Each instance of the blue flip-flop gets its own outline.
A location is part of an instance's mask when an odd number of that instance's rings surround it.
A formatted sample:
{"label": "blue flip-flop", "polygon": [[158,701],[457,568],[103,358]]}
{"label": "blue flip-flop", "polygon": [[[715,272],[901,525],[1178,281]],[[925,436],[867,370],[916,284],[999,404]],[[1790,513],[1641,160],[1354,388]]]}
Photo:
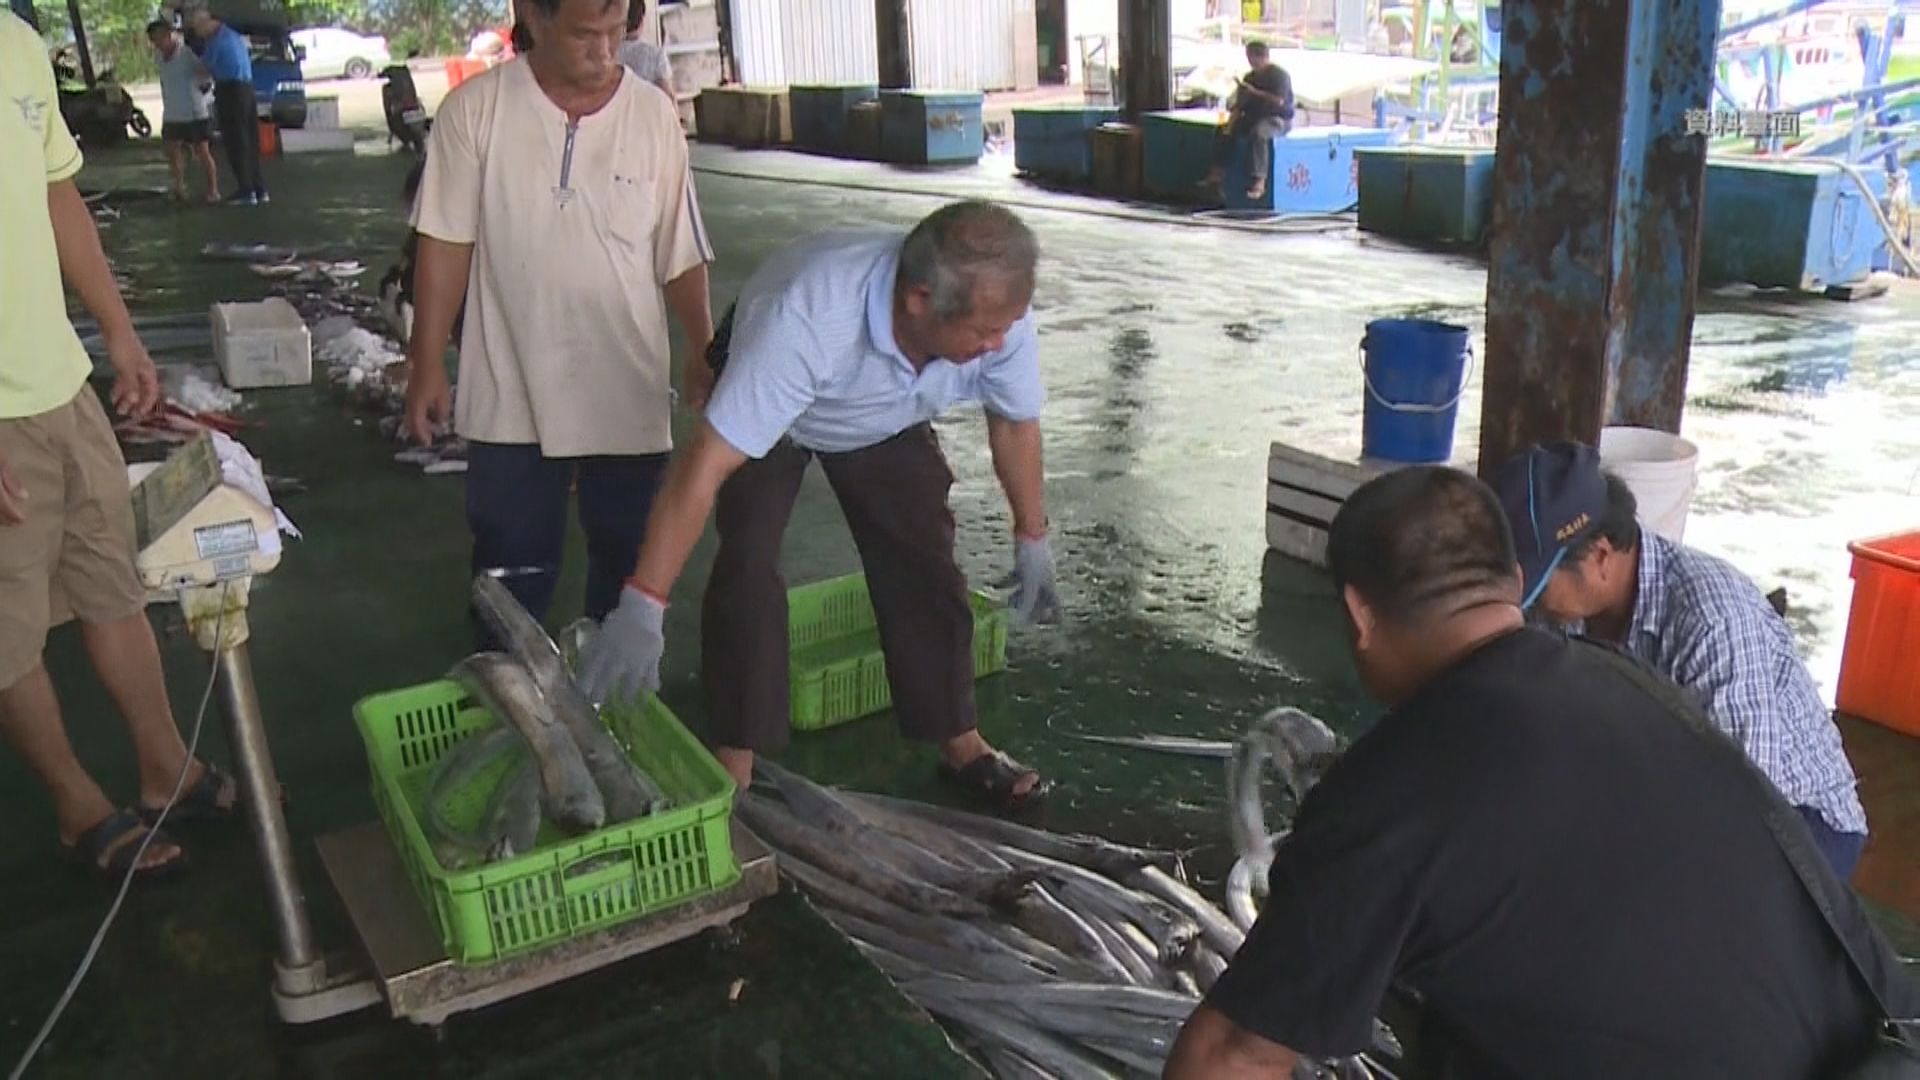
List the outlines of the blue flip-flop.
{"label": "blue flip-flop", "polygon": [[[185,849],[163,830],[152,830],[133,809],[123,808],[116,811],[81,834],[74,843],[62,845],[69,859],[98,877],[117,883],[127,875],[142,845],[139,836],[128,836],[138,830],[151,830],[154,842],[174,846],[178,853],[166,862],[138,870],[135,876],[143,880],[156,880],[169,877],[186,869],[188,861]],[[111,851],[103,865],[100,858]]]}
{"label": "blue flip-flop", "polygon": [[[237,784],[213,764],[205,764],[199,779],[184,789],[166,816],[169,823],[228,819],[233,815],[238,799]],[[140,819],[150,827],[159,820],[161,808],[142,805],[137,808]],[[235,805],[221,806],[219,800],[221,793],[229,785],[234,785]]]}

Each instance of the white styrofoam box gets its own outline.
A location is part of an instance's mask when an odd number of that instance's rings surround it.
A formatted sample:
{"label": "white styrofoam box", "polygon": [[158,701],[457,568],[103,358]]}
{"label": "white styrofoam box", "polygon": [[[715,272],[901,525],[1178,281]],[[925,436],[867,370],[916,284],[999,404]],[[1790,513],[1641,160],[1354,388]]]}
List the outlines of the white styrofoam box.
{"label": "white styrofoam box", "polygon": [[321,130],[281,128],[278,134],[281,154],[292,154],[318,152],[353,152],[355,148],[354,132],[339,129]]}
{"label": "white styrofoam box", "polygon": [[285,299],[276,297],[257,302],[216,303],[211,310],[214,357],[226,383],[234,389],[309,385],[312,378],[312,352],[310,332],[295,308]]}
{"label": "white styrofoam box", "polygon": [[306,130],[336,130],[340,128],[340,114],[338,98],[334,96],[312,96],[307,99]]}

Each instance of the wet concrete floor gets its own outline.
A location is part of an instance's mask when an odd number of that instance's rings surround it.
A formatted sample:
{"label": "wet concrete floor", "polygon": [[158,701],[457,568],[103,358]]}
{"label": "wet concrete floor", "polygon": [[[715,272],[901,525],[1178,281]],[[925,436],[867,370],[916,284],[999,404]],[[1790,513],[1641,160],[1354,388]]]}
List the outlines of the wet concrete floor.
{"label": "wet concrete floor", "polygon": [[[1335,234],[1287,236],[1116,219],[1109,204],[1032,193],[990,167],[958,176],[699,148],[701,200],[721,259],[714,269],[717,308],[772,248],[816,227],[911,223],[953,192],[1011,195],[1028,204],[1046,255],[1039,300],[1048,386],[1049,503],[1069,613],[1061,627],[1013,632],[1008,673],[979,687],[984,732],[1060,784],[1042,823],[1193,850],[1203,876],[1225,869],[1218,765],[1104,749],[1072,738],[1083,732],[1229,736],[1266,706],[1297,703],[1353,734],[1376,715],[1351,676],[1330,591],[1318,574],[1264,553],[1264,462],[1273,439],[1336,455],[1359,450],[1358,340],[1370,318],[1427,313],[1482,329],[1485,276],[1476,264]],[[188,880],[134,894],[42,1061],[41,1075],[635,1075],[942,1075],[964,1069],[937,1034],[791,896],[761,905],[730,939],[699,941],[449,1025],[438,1037],[364,1017],[303,1034],[274,1029],[266,999],[269,931],[248,838],[233,826],[189,833],[196,867]],[[434,679],[467,648],[461,482],[395,464],[370,424],[323,386],[249,394],[247,442],[268,468],[310,486],[283,506],[308,534],[254,590],[254,660],[319,931],[330,944],[349,940],[309,851],[311,838],[374,815],[351,704],[368,693]],[[1920,524],[1910,471],[1920,463],[1920,359],[1907,348],[1920,311],[1911,295],[1854,305],[1715,294],[1702,300],[1687,432],[1705,451],[1690,540],[1737,559],[1762,582],[1790,584],[1802,643],[1830,688],[1847,605],[1845,540]],[[105,236],[144,316],[199,315],[212,300],[258,298],[267,286],[241,267],[197,258],[208,240],[286,244],[363,259],[375,280],[402,236],[397,193],[408,159],[366,154],[285,159],[270,165],[271,209],[171,211],[161,202],[131,203]],[[0,989],[0,1059],[11,1060],[27,1042],[104,912],[110,891],[58,866],[50,816],[38,789],[12,757],[0,757],[0,807],[14,827],[0,843],[0,943],[11,975]],[[1878,833],[1858,883],[1869,897],[1920,915],[1920,745],[1863,724],[1849,727]],[[828,781],[939,800],[928,753],[900,743],[885,716],[796,740],[785,760]],[[964,566],[982,584],[1008,569],[1007,527],[977,415],[945,422]],[[109,705],[86,675],[75,635],[58,632],[50,654],[79,751],[113,793],[131,796],[132,765]],[[785,565],[794,584],[857,569],[853,548],[823,479],[811,476],[788,535]],[[697,611],[711,540],[682,582],[670,620],[663,698],[698,729]],[[176,708],[188,723],[207,668],[177,633],[164,643]],[[137,148],[90,165],[88,186],[160,183],[151,153]],[[578,536],[553,622],[579,611]],[[156,352],[163,363],[206,362],[209,348],[189,341]],[[1464,399],[1458,448],[1473,452],[1478,382]],[[214,717],[204,741],[224,761],[224,738]],[[734,978],[748,980],[737,1005],[724,1003]]]}

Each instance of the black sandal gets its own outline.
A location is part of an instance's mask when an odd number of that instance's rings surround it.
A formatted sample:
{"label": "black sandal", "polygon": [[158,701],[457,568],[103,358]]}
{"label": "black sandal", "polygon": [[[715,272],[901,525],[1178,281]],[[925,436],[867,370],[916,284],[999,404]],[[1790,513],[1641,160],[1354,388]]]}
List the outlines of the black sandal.
{"label": "black sandal", "polygon": [[[167,815],[168,823],[183,822],[224,820],[232,817],[239,798],[237,782],[212,764],[204,764],[200,778],[184,788]],[[141,820],[150,827],[159,820],[162,808],[140,805],[137,810]],[[221,793],[231,785],[235,803],[222,807],[219,801]]]}
{"label": "black sandal", "polygon": [[138,830],[151,831],[154,842],[174,846],[178,854],[165,862],[138,870],[134,875],[141,880],[157,880],[173,876],[187,867],[187,854],[177,841],[163,831],[150,829],[134,810],[124,808],[116,811],[80,835],[73,844],[62,844],[68,859],[102,879],[116,883],[125,878],[142,846],[141,837],[128,835]]}
{"label": "black sandal", "polygon": [[[963,766],[955,767],[941,760],[939,767],[940,777],[993,804],[1003,811],[1015,810],[1043,796],[1051,786],[1036,771],[1021,764],[1002,751],[988,750]],[[1023,794],[1015,794],[1018,783],[1027,776],[1035,776],[1035,783]]]}

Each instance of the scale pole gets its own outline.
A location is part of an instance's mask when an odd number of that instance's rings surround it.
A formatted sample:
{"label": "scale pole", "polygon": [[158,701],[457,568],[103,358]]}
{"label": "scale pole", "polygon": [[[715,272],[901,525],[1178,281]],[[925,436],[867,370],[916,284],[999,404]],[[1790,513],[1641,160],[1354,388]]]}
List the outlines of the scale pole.
{"label": "scale pole", "polygon": [[268,744],[247,647],[243,641],[217,650],[223,709],[227,717],[240,794],[262,861],[279,945],[276,976],[288,993],[307,992],[311,981],[322,974],[293,857],[293,847],[281,808],[280,792]]}

